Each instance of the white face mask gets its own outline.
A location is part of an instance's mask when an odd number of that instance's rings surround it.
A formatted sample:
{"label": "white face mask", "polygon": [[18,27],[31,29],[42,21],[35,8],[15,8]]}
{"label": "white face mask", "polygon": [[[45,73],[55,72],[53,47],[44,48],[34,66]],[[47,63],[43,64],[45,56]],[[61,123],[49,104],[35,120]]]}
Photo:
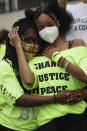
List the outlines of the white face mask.
{"label": "white face mask", "polygon": [[40,37],[44,40],[52,44],[57,38],[59,35],[59,31],[58,27],[54,26],[52,27],[47,27],[43,29],[39,32]]}

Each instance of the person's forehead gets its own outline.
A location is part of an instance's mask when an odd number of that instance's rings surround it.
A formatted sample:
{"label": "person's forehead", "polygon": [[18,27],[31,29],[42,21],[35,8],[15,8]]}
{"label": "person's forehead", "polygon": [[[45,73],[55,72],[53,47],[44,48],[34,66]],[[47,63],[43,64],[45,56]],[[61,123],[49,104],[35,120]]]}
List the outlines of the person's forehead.
{"label": "person's forehead", "polygon": [[[54,20],[56,21],[56,18],[51,14],[51,16],[47,14],[43,13],[38,17],[38,19],[36,20],[36,23],[38,26],[39,24],[43,24],[43,25],[47,23],[54,22]],[[51,17],[52,16],[52,17]]]}
{"label": "person's forehead", "polygon": [[[38,20],[42,21],[40,20],[44,21],[42,20],[44,19],[47,19],[50,20],[48,19],[52,20],[52,19],[48,14],[44,13],[40,14],[40,16],[38,18]],[[41,18],[42,18],[42,19],[41,19]]]}
{"label": "person's forehead", "polygon": [[22,35],[26,38],[28,37],[32,38],[37,37],[37,33],[36,33],[35,29],[31,28],[27,30],[27,33],[26,31],[24,35]]}

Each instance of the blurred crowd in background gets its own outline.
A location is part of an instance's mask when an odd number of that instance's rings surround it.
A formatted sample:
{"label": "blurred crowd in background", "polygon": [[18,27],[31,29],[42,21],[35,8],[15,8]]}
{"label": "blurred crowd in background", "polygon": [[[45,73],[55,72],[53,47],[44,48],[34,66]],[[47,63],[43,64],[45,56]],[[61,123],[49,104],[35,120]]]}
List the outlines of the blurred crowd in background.
{"label": "blurred crowd in background", "polygon": [[[5,53],[5,45],[8,33],[14,22],[15,21],[23,17],[24,15],[24,9],[29,8],[35,8],[39,6],[43,0],[0,0],[0,47],[1,45],[0,50],[0,62],[2,58]],[[70,4],[74,4],[79,2],[82,0],[68,0],[69,5]]]}

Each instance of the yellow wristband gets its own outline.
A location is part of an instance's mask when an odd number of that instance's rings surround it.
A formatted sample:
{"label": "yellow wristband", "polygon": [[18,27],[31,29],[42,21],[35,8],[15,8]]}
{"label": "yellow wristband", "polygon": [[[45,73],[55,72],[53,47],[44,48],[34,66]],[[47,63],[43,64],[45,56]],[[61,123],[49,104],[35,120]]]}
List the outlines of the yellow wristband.
{"label": "yellow wristband", "polygon": [[52,58],[56,56],[56,55],[60,53],[61,52],[55,52],[52,56]]}

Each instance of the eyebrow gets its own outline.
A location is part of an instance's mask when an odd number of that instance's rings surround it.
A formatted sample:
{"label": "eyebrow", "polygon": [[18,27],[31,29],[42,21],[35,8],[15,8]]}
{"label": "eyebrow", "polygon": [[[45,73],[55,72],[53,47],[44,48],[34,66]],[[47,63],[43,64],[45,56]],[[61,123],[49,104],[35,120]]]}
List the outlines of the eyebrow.
{"label": "eyebrow", "polygon": [[37,37],[33,38],[27,37],[28,38],[24,38],[24,40],[28,39],[32,40],[39,39]]}

